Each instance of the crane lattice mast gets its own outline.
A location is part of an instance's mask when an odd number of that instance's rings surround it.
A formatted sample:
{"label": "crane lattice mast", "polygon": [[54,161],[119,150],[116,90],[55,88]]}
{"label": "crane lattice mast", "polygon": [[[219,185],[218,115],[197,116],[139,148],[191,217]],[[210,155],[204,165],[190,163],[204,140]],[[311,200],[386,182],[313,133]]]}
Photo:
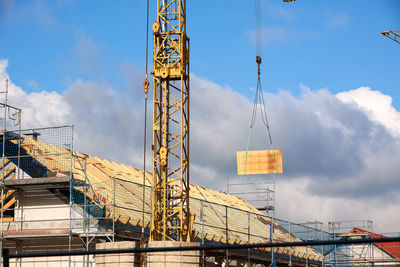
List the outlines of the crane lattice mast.
{"label": "crane lattice mast", "polygon": [[390,31],[385,31],[381,32],[383,35],[397,42],[398,43],[400,43],[400,31],[394,30],[396,31],[392,31],[388,30]]}
{"label": "crane lattice mast", "polygon": [[153,139],[152,145],[153,159],[152,215],[152,221],[150,239],[154,241],[168,240],[183,241],[190,241],[192,229],[193,219],[189,211],[189,39],[186,35],[186,0],[157,0],[157,21],[152,25],[153,33]]}

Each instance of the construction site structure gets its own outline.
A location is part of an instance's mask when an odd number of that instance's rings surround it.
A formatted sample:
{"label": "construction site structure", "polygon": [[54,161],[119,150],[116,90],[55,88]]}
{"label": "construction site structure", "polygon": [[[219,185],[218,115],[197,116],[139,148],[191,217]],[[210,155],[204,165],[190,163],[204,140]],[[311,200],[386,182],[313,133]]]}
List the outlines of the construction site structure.
{"label": "construction site structure", "polygon": [[[2,190],[3,195],[1,228],[2,246],[9,249],[11,253],[18,253],[86,250],[110,248],[132,248],[141,241],[142,225],[145,225],[145,241],[150,238],[152,173],[146,173],[145,186],[142,182],[143,174],[141,170],[79,152],[73,149],[73,128],[69,126],[3,131],[0,143],[3,147],[0,170],[4,178]],[[194,185],[190,185],[191,212],[195,217],[193,224],[193,240],[201,244],[241,244],[275,242],[295,242],[331,238],[328,232],[322,231],[321,225],[315,222],[303,224],[286,221],[265,214],[240,197]],[[271,263],[272,250],[267,248],[238,251],[213,250],[202,253],[198,261],[200,266],[267,266]],[[328,246],[275,248],[274,253],[277,265],[304,266],[335,266]],[[78,256],[49,258],[27,258],[13,261],[21,266],[91,266],[109,263],[112,259],[106,257]],[[136,264],[138,257],[130,256],[123,259]],[[336,238],[343,238],[336,234]],[[122,261],[123,257],[116,257]]]}
{"label": "construction site structure", "polygon": [[[152,173],[143,174],[141,170],[82,153],[74,149],[73,126],[67,126],[27,129],[21,129],[21,110],[2,102],[6,120],[0,138],[0,144],[2,148],[0,170],[2,176],[1,229],[1,247],[10,249],[10,253],[26,253],[87,250],[110,248],[132,248],[141,241],[143,224],[145,241],[150,240]],[[290,241],[302,241],[286,228],[279,226],[286,221],[273,220],[242,199],[228,194],[189,184],[190,188],[191,209],[193,213],[193,240],[200,244],[276,242]],[[252,249],[239,252],[218,250],[202,253],[198,260],[200,266],[209,266],[212,262],[218,265],[251,264],[260,264],[267,265],[271,263],[272,249]],[[95,264],[101,266],[111,260],[106,257],[73,256],[69,257],[27,258],[13,260],[21,266],[44,266],[50,264],[57,266],[91,266]],[[322,262],[322,251],[298,247],[292,250],[284,249],[276,249],[275,253],[277,262],[286,262],[290,259],[300,266],[307,261],[317,264]],[[136,264],[138,258],[130,256],[124,259]],[[148,266],[157,258],[147,255]],[[195,259],[198,255],[192,255],[189,259]],[[143,177],[147,178],[143,185]]]}
{"label": "construction site structure", "polygon": [[[131,241],[138,244],[141,238],[142,225],[145,225],[145,239],[149,241],[150,231],[152,173],[146,173],[147,180],[144,187],[142,182],[143,174],[141,170],[82,153],[73,149],[73,128],[68,126],[19,130],[8,130],[3,132],[0,144],[3,146],[1,172],[4,177],[1,226],[2,247],[10,249],[10,253],[48,252],[136,247]],[[273,219],[274,231],[271,237],[271,218],[240,198],[198,186],[190,185],[191,210],[196,217],[193,223],[194,241],[203,244],[212,244],[225,243],[232,244],[294,241],[302,241],[289,229],[295,229],[297,225],[277,219]],[[271,249],[252,249],[244,251],[229,251],[217,250],[204,252],[199,260],[199,266],[229,266],[251,264],[269,265],[271,261]],[[49,258],[29,258],[13,260],[21,266],[72,266],[89,266],[100,265],[111,259],[105,257],[79,256]],[[321,250],[310,248],[299,247],[291,249],[277,248],[274,253],[278,263],[288,263],[290,259],[295,265],[304,266],[306,261],[318,265],[323,261]],[[129,260],[137,262],[136,257]]]}
{"label": "construction site structure", "polygon": [[400,44],[400,31],[394,30],[396,31],[387,30],[389,31],[383,31],[380,33],[387,37]]}
{"label": "construction site structure", "polygon": [[151,240],[158,241],[164,240],[181,241],[190,241],[192,237],[193,218],[190,213],[189,208],[189,93],[189,39],[186,34],[186,0],[157,0],[157,19],[152,26],[153,32],[153,138],[152,146],[153,154],[153,172]]}
{"label": "construction site structure", "polygon": [[228,177],[227,188],[227,192],[228,194],[242,198],[258,209],[260,211],[264,212],[270,216],[275,217],[275,181],[271,181],[259,182],[261,181],[253,182],[245,182],[247,183],[235,182],[231,183]]}
{"label": "construction site structure", "polygon": [[[390,242],[386,243],[351,244],[343,245],[338,245],[326,246],[324,249],[324,254],[325,258],[324,263],[328,266],[400,266],[400,242]],[[382,234],[374,234],[371,220],[361,220],[359,221],[334,221],[328,223],[328,239],[333,240],[347,240],[356,239],[379,238],[383,238],[393,236],[399,236],[400,233]]]}

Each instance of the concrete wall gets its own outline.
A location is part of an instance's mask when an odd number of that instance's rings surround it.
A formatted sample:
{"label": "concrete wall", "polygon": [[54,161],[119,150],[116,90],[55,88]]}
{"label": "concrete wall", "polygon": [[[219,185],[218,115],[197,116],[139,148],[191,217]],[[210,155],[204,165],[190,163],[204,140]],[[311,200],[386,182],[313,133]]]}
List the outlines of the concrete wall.
{"label": "concrete wall", "polygon": [[15,222],[15,230],[42,229],[52,229],[69,228],[69,203],[45,189],[36,189],[38,190],[24,191],[19,192],[16,196],[16,206],[14,218]]}
{"label": "concrete wall", "polygon": [[[15,254],[16,252],[21,253],[55,252],[64,251],[69,251],[69,242],[68,237],[48,237],[46,238],[37,238],[18,240],[5,240],[4,246],[10,249],[10,253]],[[25,258],[21,260],[11,259],[10,262],[10,266],[29,267],[45,267],[49,266],[56,267],[66,267],[71,266],[82,267],[87,266],[87,261],[89,264],[88,266],[94,267],[95,264],[93,256],[72,256],[70,260],[68,256],[57,256],[55,257]],[[77,250],[81,251],[85,249],[81,240],[76,236],[71,243],[71,250]],[[91,243],[89,249],[93,250],[95,245]],[[69,265],[69,260],[71,261],[71,265]]]}
{"label": "concrete wall", "polygon": [[[200,266],[200,251],[171,251],[169,252],[154,252],[148,253],[147,258],[147,267],[155,267],[159,266],[168,267],[191,267]],[[173,247],[180,246],[178,247],[191,246],[199,246],[199,243],[195,242],[186,242],[164,241],[151,241],[147,244],[149,248],[154,247]]]}
{"label": "concrete wall", "polygon": [[[96,267],[127,267],[140,266],[139,256],[132,253],[125,253],[123,254],[114,254],[96,255],[95,257]],[[96,250],[113,249],[125,249],[134,248],[138,246],[137,242],[125,241],[120,242],[116,242],[96,243]]]}

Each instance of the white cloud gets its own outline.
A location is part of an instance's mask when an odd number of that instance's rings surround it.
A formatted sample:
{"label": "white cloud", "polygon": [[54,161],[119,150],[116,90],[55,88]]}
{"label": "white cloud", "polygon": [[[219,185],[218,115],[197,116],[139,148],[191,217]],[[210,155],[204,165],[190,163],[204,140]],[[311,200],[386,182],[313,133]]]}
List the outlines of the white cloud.
{"label": "white cloud", "polygon": [[[283,44],[297,41],[305,39],[314,38],[316,32],[312,30],[304,28],[293,27],[271,26],[266,26],[261,28],[261,45],[265,47],[275,44]],[[256,42],[256,30],[252,30],[247,33],[251,41],[254,43]]]}
{"label": "white cloud", "polygon": [[360,87],[360,88],[337,94],[337,97],[344,102],[349,103],[355,104],[369,116],[372,120],[385,126],[392,134],[396,136],[400,136],[400,113],[392,105],[392,97],[388,95],[385,95],[378,91],[373,91],[368,87]]}
{"label": "white cloud", "polygon": [[337,28],[345,26],[349,23],[349,15],[347,14],[337,14],[335,15],[330,17],[328,21],[326,22],[327,26],[333,28]]}
{"label": "white cloud", "polygon": [[28,87],[29,86],[34,90],[40,90],[40,88],[37,82],[33,80],[29,80],[27,83]]}
{"label": "white cloud", "polygon": [[[6,72],[6,68],[8,64],[8,60],[0,60],[0,85],[1,91],[5,91],[6,84],[4,80],[9,79],[8,88],[8,103],[22,109],[22,124],[24,128],[41,127],[64,124],[69,113],[69,105],[63,100],[63,96],[55,92],[50,92],[44,91],[28,93],[18,86],[14,84]],[[4,94],[0,95],[3,99],[0,101],[4,102]]]}
{"label": "white cloud", "polygon": [[400,197],[397,193],[392,201],[388,201],[384,198],[378,200],[374,198],[368,199],[359,199],[339,198],[331,196],[326,196],[322,197],[308,192],[308,187],[310,183],[310,178],[301,178],[294,181],[278,181],[276,190],[278,192],[276,201],[277,209],[277,217],[297,222],[314,221],[328,222],[329,221],[340,221],[373,220],[373,230],[381,233],[386,232],[398,232],[398,222],[400,219],[399,207]]}
{"label": "white cloud", "polygon": [[[290,38],[290,33],[288,29],[282,27],[274,26],[270,26],[266,27],[261,28],[261,43],[263,46],[267,46],[272,44],[277,43],[287,42]],[[250,37],[253,42],[256,42],[256,31],[254,30],[248,33]]]}
{"label": "white cloud", "polygon": [[53,15],[53,10],[49,6],[47,2],[38,0],[27,1],[23,3],[19,3],[22,1],[8,0],[2,0],[0,3],[0,22],[4,22],[6,23],[10,22],[37,23],[43,26],[47,27],[55,24],[56,21]]}
{"label": "white cloud", "polygon": [[[398,111],[392,106],[391,97],[365,87],[333,95],[327,89],[312,91],[304,87],[301,97],[296,97],[285,91],[275,94],[267,94],[266,99],[272,134],[275,147],[283,150],[284,164],[284,174],[275,177],[277,184],[277,215],[292,221],[317,221],[372,219],[378,231],[398,231],[400,183],[398,178],[400,150]],[[65,124],[75,124],[75,148],[84,152],[142,168],[143,138],[143,105],[131,102],[122,92],[117,92],[108,84],[89,81],[76,80],[62,93],[41,91],[28,93],[10,81],[10,104],[23,108],[23,119],[25,127],[38,127]],[[228,87],[224,87],[192,74],[191,86],[191,182],[219,190],[225,190],[227,175],[233,181],[248,181],[248,177],[237,177],[235,152],[246,147],[252,104],[246,97]],[[251,149],[269,149],[266,132],[259,120],[252,134]],[[7,60],[0,60],[0,85],[8,76],[6,72]],[[130,88],[141,88],[142,80],[138,74],[137,81],[129,80]],[[124,70],[130,73],[140,71],[125,65]],[[251,179],[270,179],[270,176],[258,176]],[[150,138],[152,124],[148,122]],[[151,165],[149,160],[147,166],[148,171]]]}
{"label": "white cloud", "polygon": [[292,21],[296,18],[295,17],[293,13],[288,10],[290,10],[290,6],[294,4],[292,3],[285,3],[278,1],[265,0],[263,1],[262,2],[262,7],[261,14],[264,14],[264,10],[267,15],[266,17],[271,18],[275,18],[280,19],[284,21]]}
{"label": "white cloud", "polygon": [[0,2],[0,24],[8,21],[13,13],[14,5],[14,0],[3,0],[1,1]]}
{"label": "white cloud", "polygon": [[77,33],[79,39],[78,39],[75,50],[74,65],[77,68],[81,71],[85,72],[90,74],[95,73],[102,71],[101,57],[101,53],[102,45],[96,42],[91,38],[87,36],[82,32]]}

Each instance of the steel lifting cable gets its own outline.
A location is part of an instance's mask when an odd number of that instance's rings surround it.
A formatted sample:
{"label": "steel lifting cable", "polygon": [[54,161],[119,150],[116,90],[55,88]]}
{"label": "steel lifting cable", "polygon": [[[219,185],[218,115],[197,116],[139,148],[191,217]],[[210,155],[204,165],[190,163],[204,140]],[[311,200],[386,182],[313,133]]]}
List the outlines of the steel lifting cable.
{"label": "steel lifting cable", "polygon": [[265,125],[268,133],[269,142],[273,153],[276,171],[278,174],[278,169],[276,157],[275,152],[272,141],[266,107],[261,81],[261,72],[260,67],[262,62],[261,53],[261,5],[260,0],[255,0],[255,7],[256,29],[256,62],[258,67],[257,74],[257,82],[256,91],[253,104],[252,114],[249,131],[248,140],[246,148],[245,161],[245,167],[244,174],[246,174],[247,166],[247,159],[249,146],[250,144],[252,129],[255,123],[257,112],[258,107],[259,107],[263,124]]}
{"label": "steel lifting cable", "polygon": [[[144,103],[144,116],[145,114],[144,123],[144,132],[143,155],[143,184],[142,207],[143,211],[142,216],[142,226],[141,241],[141,245],[145,244],[144,243],[145,219],[145,198],[146,176],[146,162],[147,130],[147,109],[148,89],[149,85],[148,76],[148,52],[149,18],[149,0],[147,0],[147,4],[146,25],[146,40],[145,45],[146,43],[145,54],[145,71],[144,92],[145,96]],[[144,257],[142,254],[140,257],[142,267],[144,263]]]}

